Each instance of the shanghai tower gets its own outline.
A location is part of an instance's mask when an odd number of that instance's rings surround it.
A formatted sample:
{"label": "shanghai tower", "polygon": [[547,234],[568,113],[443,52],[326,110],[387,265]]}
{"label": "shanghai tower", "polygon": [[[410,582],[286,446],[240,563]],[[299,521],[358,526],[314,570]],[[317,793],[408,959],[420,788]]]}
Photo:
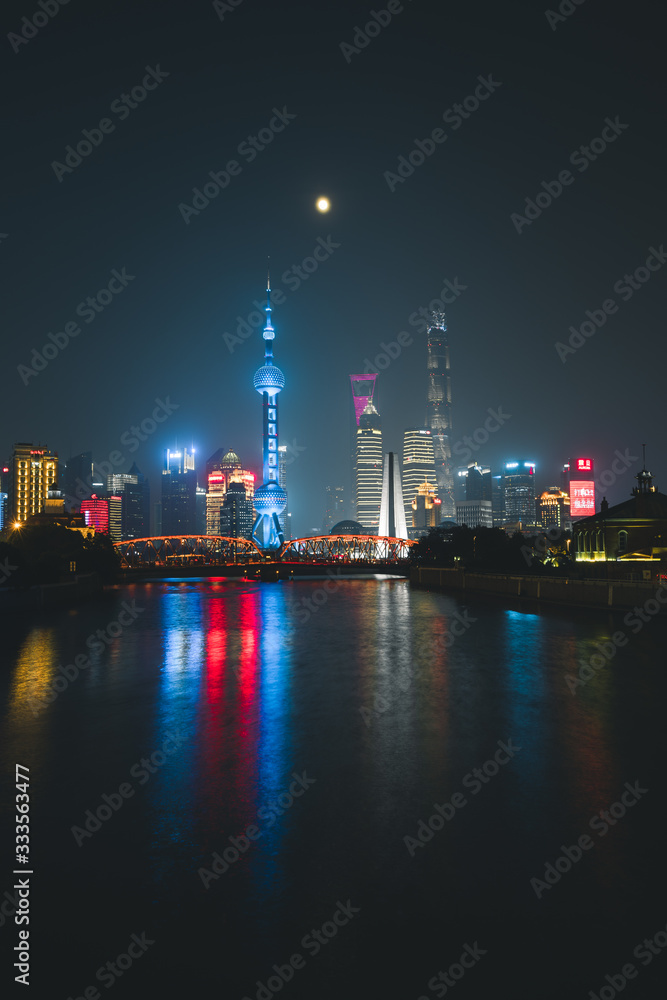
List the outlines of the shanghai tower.
{"label": "shanghai tower", "polygon": [[451,456],[452,406],[451,393],[451,380],[447,326],[444,313],[434,312],[427,333],[427,374],[428,378],[427,395],[427,415],[426,424],[432,431],[438,491],[441,501],[441,519],[455,519],[454,485]]}
{"label": "shanghai tower", "polygon": [[263,484],[255,492],[253,502],[258,515],[253,527],[252,538],[261,550],[271,552],[282,548],[284,537],[278,516],[284,511],[287,501],[286,493],[279,483],[278,442],[278,393],[286,386],[283,372],[273,364],[273,342],[275,335],[271,317],[270,281],[267,281],[267,317],[263,335],[265,346],[265,362],[255,373],[253,384],[257,392],[261,394],[263,403]]}

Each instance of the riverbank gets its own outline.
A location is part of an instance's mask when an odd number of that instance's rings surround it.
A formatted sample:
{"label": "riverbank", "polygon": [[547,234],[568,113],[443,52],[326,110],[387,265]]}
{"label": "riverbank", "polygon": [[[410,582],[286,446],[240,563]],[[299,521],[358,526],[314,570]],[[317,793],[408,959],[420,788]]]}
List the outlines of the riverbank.
{"label": "riverbank", "polygon": [[511,597],[556,604],[603,609],[615,608],[623,609],[641,606],[648,600],[655,600],[657,590],[664,594],[664,608],[667,608],[667,589],[660,587],[654,582],[590,580],[579,580],[557,577],[530,576],[470,573],[458,568],[412,567],[410,575],[410,585],[421,587],[455,591],[459,593],[475,593]]}

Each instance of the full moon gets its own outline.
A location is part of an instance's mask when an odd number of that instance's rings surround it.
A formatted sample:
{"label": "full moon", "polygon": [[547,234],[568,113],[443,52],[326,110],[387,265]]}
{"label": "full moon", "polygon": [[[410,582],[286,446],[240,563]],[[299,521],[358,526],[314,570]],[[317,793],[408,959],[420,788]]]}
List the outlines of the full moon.
{"label": "full moon", "polygon": [[319,197],[316,203],[317,210],[323,213],[329,211],[330,207],[330,202],[328,198],[324,197]]}

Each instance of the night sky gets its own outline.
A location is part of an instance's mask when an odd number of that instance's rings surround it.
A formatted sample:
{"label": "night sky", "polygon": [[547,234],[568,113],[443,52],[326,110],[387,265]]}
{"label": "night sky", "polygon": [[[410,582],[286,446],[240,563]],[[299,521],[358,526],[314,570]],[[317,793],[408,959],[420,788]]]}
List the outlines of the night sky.
{"label": "night sky", "polygon": [[[512,457],[537,461],[539,488],[558,483],[562,462],[578,455],[593,456],[599,474],[628,449],[636,461],[605,492],[612,503],[629,495],[646,440],[648,465],[660,490],[667,488],[661,397],[664,392],[663,312],[667,259],[629,294],[625,282],[667,238],[664,143],[663,12],[660,4],[561,3],[569,16],[546,18],[544,3],[392,3],[392,20],[356,52],[345,46],[384,4],[322,3],[212,2],[129,3],[71,0],[25,43],[7,38],[40,9],[36,0],[3,6],[4,181],[0,225],[5,372],[1,456],[9,458],[14,441],[38,441],[66,457],[89,448],[99,463],[116,450],[150,476],[156,500],[164,447],[194,443],[200,464],[218,447],[235,448],[246,467],[260,472],[262,406],[251,380],[264,355],[260,329],[230,350],[228,338],[264,298],[267,254],[274,284],[286,297],[274,310],[276,361],[288,380],[281,398],[281,438],[294,449],[288,484],[294,531],[300,535],[322,524],[324,484],[348,481],[351,401],[348,379],[405,330],[415,338],[378,378],[375,402],[383,418],[386,449],[401,450],[403,428],[425,420],[426,338],[408,317],[440,296],[445,280],[464,290],[447,306],[454,406],[454,443],[484,424],[489,408],[512,415],[473,457],[495,468]],[[70,322],[81,331],[28,383],[18,369]],[[120,439],[167,398],[179,408],[133,451]],[[90,323],[76,308],[123,270],[134,277]],[[529,225],[511,218],[563,171],[572,179]],[[233,159],[239,165],[227,184],[197,215],[181,209]],[[436,128],[441,142],[402,182],[385,177]],[[105,118],[108,131],[81,163],[66,171],[54,166]],[[555,348],[587,319],[587,309],[606,322],[563,361]],[[303,282],[292,269],[324,244],[330,253]],[[283,127],[261,151],[243,144],[272,123]],[[119,102],[148,76],[152,89],[134,109]],[[487,96],[463,119],[453,109],[479,88]],[[333,202],[326,216],[313,207],[321,193]],[[604,151],[594,142],[605,131],[612,138]],[[610,298],[615,312],[599,312]]]}

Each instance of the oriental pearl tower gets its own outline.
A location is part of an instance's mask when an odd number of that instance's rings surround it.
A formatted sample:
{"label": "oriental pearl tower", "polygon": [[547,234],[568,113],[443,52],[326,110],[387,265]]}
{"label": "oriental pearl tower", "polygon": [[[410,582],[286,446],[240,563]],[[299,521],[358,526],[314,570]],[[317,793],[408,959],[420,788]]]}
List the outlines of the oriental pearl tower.
{"label": "oriental pearl tower", "polygon": [[254,494],[253,503],[258,516],[253,526],[252,539],[262,551],[274,552],[282,547],[284,540],[278,516],[286,507],[287,495],[279,484],[278,447],[278,394],[285,385],[285,378],[281,370],[273,364],[273,342],[275,334],[271,319],[271,299],[270,278],[267,276],[267,317],[263,335],[265,343],[265,362],[255,373],[253,381],[254,388],[261,394],[263,403],[263,483]]}

